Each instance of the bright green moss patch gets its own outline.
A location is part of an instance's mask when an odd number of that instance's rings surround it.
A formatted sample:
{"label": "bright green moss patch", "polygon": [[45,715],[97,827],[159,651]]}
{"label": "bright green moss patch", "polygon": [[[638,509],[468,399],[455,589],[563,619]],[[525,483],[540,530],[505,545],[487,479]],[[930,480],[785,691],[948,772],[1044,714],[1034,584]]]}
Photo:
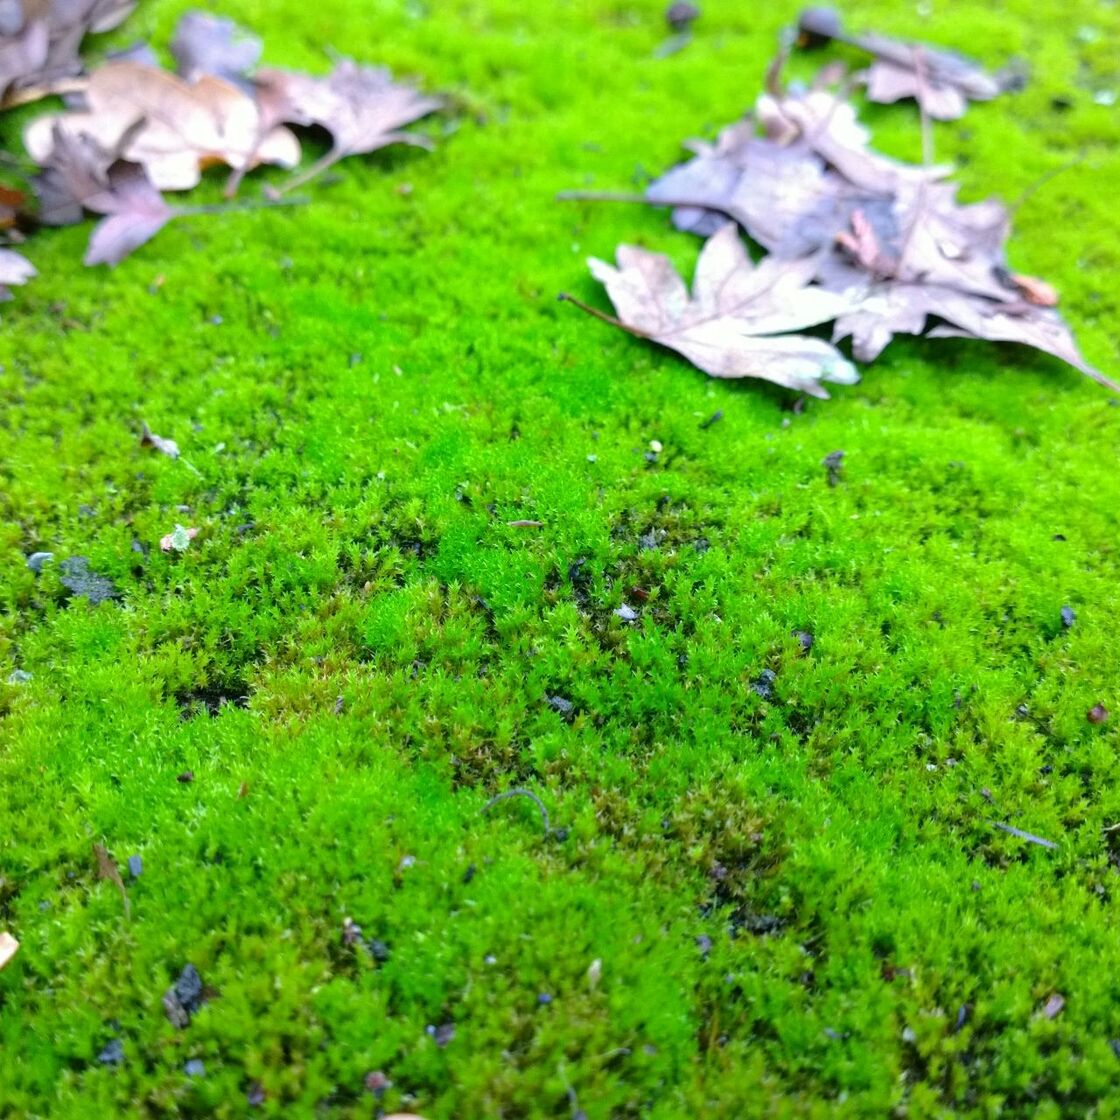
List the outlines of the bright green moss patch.
{"label": "bright green moss patch", "polygon": [[[369,1117],[365,1075],[379,1069],[394,1083],[379,1104],[441,1118],[589,1116],[1115,1116],[1120,1029],[1118,682],[1120,409],[1097,385],[1032,351],[975,344],[896,341],[860,384],[801,411],[771,387],[712,383],[676,359],[554,303],[560,289],[602,301],[582,262],[629,239],[690,262],[698,247],[656,210],[554,203],[562,188],[632,189],[751,103],[786,13],[708,0],[690,47],[663,60],[661,3],[261,4],[222,6],[265,37],[268,62],[312,67],[328,43],[454,95],[432,155],[401,148],[344,164],[308,207],[178,221],[114,272],[79,268],[84,228],[40,233],[28,250],[42,275],[5,308],[0,344],[0,921],[23,945],[0,979],[0,1116]],[[961,161],[965,195],[1016,197],[1042,174],[1084,154],[1020,208],[1013,264],[1055,282],[1089,360],[1116,375],[1118,118],[1101,95],[1117,88],[1118,9],[1092,3],[1041,8],[958,3],[928,20],[886,4],[854,4],[849,23],[927,37],[998,63],[1017,53],[1034,65],[1029,89],[936,130],[939,157]],[[200,970],[210,998],[183,1029],[167,1021],[160,999],[188,961]],[[904,105],[867,112],[881,146],[916,157],[916,113]],[[80,555],[120,593],[97,607],[67,593],[61,561]],[[121,31],[165,42],[183,4],[159,2]],[[91,845],[104,843],[124,871],[133,917],[97,870]],[[194,471],[137,444],[141,420],[177,441]],[[532,789],[550,809],[553,836],[525,797],[482,806],[514,785]],[[182,556],[157,549],[177,522],[201,530]],[[1053,852],[994,829],[997,820],[1053,841]],[[382,948],[343,944],[347,916]],[[846,452],[835,488],[820,461]],[[55,554],[37,577],[25,564],[35,550]],[[1103,725],[1085,719],[1097,702],[1115,712]],[[97,1060],[116,1037],[123,1063]]]}

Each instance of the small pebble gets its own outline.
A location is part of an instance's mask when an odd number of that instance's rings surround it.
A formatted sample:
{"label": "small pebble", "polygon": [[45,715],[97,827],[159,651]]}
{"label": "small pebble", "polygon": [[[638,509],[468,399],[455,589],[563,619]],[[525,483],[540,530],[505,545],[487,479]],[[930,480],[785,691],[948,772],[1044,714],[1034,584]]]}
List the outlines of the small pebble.
{"label": "small pebble", "polygon": [[174,993],[179,1002],[188,1012],[193,1013],[201,1007],[203,1000],[203,984],[200,974],[193,964],[186,964],[173,988]]}
{"label": "small pebble", "polygon": [[379,1098],[392,1086],[392,1081],[382,1071],[378,1070],[367,1074],[365,1080],[365,1088]]}
{"label": "small pebble", "polygon": [[628,605],[624,603],[623,605],[613,611],[613,614],[625,622],[632,622],[637,620],[638,616],[637,612]]}
{"label": "small pebble", "polygon": [[776,679],[776,674],[773,670],[767,669],[763,669],[755,680],[751,683],[751,687],[754,692],[763,699],[768,700],[773,698],[773,690],[772,686]]}
{"label": "small pebble", "polygon": [[555,695],[547,698],[547,703],[549,707],[562,716],[569,717],[574,713],[574,704],[569,700],[558,695]]}
{"label": "small pebble", "polygon": [[114,1038],[106,1044],[97,1056],[97,1060],[100,1064],[108,1066],[117,1066],[123,1063],[125,1055],[122,1040]]}
{"label": "small pebble", "polygon": [[367,941],[367,947],[372,957],[380,963],[387,962],[390,958],[391,954],[389,946],[385,942],[375,938]]}
{"label": "small pebble", "polygon": [[658,440],[655,439],[651,440],[649,445],[650,451],[655,454],[660,454],[663,450],[663,444]]}
{"label": "small pebble", "polygon": [[258,1107],[262,1105],[266,1099],[266,1095],[262,1085],[258,1082],[254,1082],[249,1088],[246,1094],[247,1103],[252,1107]]}
{"label": "small pebble", "polygon": [[699,8],[687,0],[675,0],[666,11],[666,21],[674,32],[680,33],[688,30],[690,26],[698,17],[700,13]]}
{"label": "small pebble", "polygon": [[205,1076],[205,1066],[203,1061],[199,1059],[192,1059],[185,1062],[184,1071],[187,1076],[194,1078],[201,1078]]}
{"label": "small pebble", "polygon": [[537,1004],[544,1006],[551,1004],[553,1001],[553,996],[547,992],[538,993],[537,1000]]}
{"label": "small pebble", "polygon": [[707,957],[712,948],[712,940],[710,936],[703,934],[695,937],[695,942],[702,956]]}
{"label": "small pebble", "polygon": [[791,631],[791,635],[797,640],[803,653],[807,653],[811,651],[814,643],[814,637],[811,632],[796,629]]}
{"label": "small pebble", "polygon": [[176,781],[181,784],[191,784],[194,780],[194,773],[190,769],[181,773],[176,776]]}

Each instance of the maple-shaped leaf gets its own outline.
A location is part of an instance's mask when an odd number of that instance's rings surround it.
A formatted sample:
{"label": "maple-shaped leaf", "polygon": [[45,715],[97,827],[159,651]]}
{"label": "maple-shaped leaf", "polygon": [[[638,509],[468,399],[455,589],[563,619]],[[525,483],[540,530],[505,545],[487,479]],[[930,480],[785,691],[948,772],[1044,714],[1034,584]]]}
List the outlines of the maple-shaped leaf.
{"label": "maple-shaped leaf", "polygon": [[35,276],[37,272],[33,265],[18,253],[10,249],[0,248],[0,300],[7,300],[13,298],[9,287],[22,285]]}
{"label": "maple-shaped leaf", "polygon": [[230,20],[199,11],[189,11],[182,16],[176,28],[170,46],[179,74],[189,81],[204,75],[216,76],[239,86],[246,83],[248,74],[256,65],[262,53],[262,42]]}
{"label": "maple-shaped leaf", "polygon": [[996,74],[989,74],[975,62],[961,55],[924,44],[905,42],[877,34],[851,35],[845,32],[836,13],[826,7],[803,11],[799,21],[802,45],[811,46],[834,40],[855,47],[875,57],[866,77],[868,98],[876,102],[891,103],[907,97],[918,100],[928,117],[940,120],[955,120],[964,114],[969,100],[989,100],[1004,92],[1022,87],[1022,76],[1015,70],[1007,69]]}
{"label": "maple-shaped leaf", "polygon": [[31,123],[24,135],[25,146],[38,164],[49,163],[56,127],[71,135],[86,134],[111,151],[123,134],[135,129],[122,153],[125,159],[143,166],[156,189],[187,190],[199,183],[202,168],[213,163],[225,163],[237,169],[266,162],[292,168],[299,160],[300,148],[294,134],[278,126],[262,131],[260,110],[252,98],[238,88],[218,78],[205,76],[192,83],[166,72],[137,63],[124,61],[105,64],[90,76],[84,88],[85,110],[41,117]]}
{"label": "maple-shaped leaf", "polygon": [[167,204],[160,193],[152,184],[142,166],[122,160],[111,165],[106,172],[106,182],[103,189],[87,197],[83,202],[87,209],[106,216],[93,230],[84,260],[85,265],[107,264],[112,266],[153,237],[176,215],[176,210]]}
{"label": "maple-shaped leaf", "polygon": [[593,275],[605,285],[624,329],[678,352],[703,371],[720,378],[758,378],[819,397],[828,397],[822,381],[850,384],[859,379],[854,367],[830,344],[818,338],[789,334],[833,319],[848,306],[843,298],[810,284],[814,268],[813,260],[789,261],[765,258],[756,266],[751,262],[734,223],[728,223],[707,241],[698,260],[691,294],[667,257],[632,246],[621,246],[617,251],[618,268],[594,258],[589,262]]}
{"label": "maple-shaped leaf", "polygon": [[439,109],[442,102],[407,85],[395,82],[386,69],[361,66],[343,57],[327,77],[317,78],[301,73],[271,69],[260,71],[256,76],[259,100],[266,120],[302,125],[317,125],[327,130],[332,138],[332,149],[300,178],[306,179],[348,155],[367,153],[395,143],[406,143],[429,148],[430,142],[424,137],[401,131],[405,126]]}

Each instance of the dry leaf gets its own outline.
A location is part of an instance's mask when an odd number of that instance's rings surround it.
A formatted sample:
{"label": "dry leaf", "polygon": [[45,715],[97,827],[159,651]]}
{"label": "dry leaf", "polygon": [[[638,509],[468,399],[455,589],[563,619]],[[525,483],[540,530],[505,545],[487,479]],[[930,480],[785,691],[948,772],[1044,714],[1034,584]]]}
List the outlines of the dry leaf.
{"label": "dry leaf", "polygon": [[625,245],[618,249],[618,269],[596,259],[589,261],[593,275],[604,283],[624,328],[676,351],[710,375],[723,378],[757,378],[825,398],[824,380],[848,385],[858,380],[856,371],[833,346],[818,338],[786,334],[836,318],[847,306],[844,298],[809,284],[815,265],[812,259],[788,262],[766,257],[757,267],[750,261],[734,224],[728,223],[706,243],[698,262],[691,296],[667,257]]}
{"label": "dry leaf", "polygon": [[845,33],[836,13],[828,8],[804,10],[798,22],[802,45],[812,46],[836,40],[875,56],[867,75],[867,92],[871,100],[888,104],[907,97],[919,100],[925,113],[934,119],[949,120],[963,116],[969,100],[988,100],[1022,85],[1022,76],[1010,68],[991,76],[974,62],[958,54],[918,43],[910,43],[875,34],[856,36]]}
{"label": "dry leaf", "polygon": [[0,301],[12,298],[10,286],[22,285],[35,276],[37,272],[33,265],[20,254],[12,250],[0,248]]}
{"label": "dry leaf", "polygon": [[300,73],[271,69],[260,71],[257,76],[258,96],[266,122],[322,126],[332,135],[331,150],[300,178],[304,179],[348,155],[371,152],[394,143],[406,143],[426,147],[430,146],[426,138],[400,131],[405,126],[439,109],[443,102],[409,86],[394,82],[388,70],[361,66],[346,58],[338,61],[333,71],[325,78],[316,78]]}
{"label": "dry leaf", "polygon": [[51,162],[57,128],[70,135],[88,135],[106,150],[113,151],[124,134],[136,129],[122,149],[123,157],[144,167],[154,187],[161,190],[187,190],[199,183],[202,168],[214,163],[225,163],[239,170],[265,162],[291,168],[300,160],[299,143],[290,131],[278,126],[262,131],[260,110],[248,95],[222,79],[206,76],[192,83],[162,71],[133,62],[112,62],[92,73],[84,89],[87,110],[42,117],[32,122],[24,134],[26,148],[40,166]]}
{"label": "dry leaf", "polygon": [[0,931],[0,972],[12,961],[19,949],[19,944],[18,940],[6,931]]}
{"label": "dry leaf", "polygon": [[142,427],[140,441],[141,447],[152,447],[171,458],[176,459],[181,454],[177,444],[174,440],[164,438],[152,432],[147,423],[142,421]]}
{"label": "dry leaf", "polygon": [[93,847],[98,867],[98,878],[112,881],[120,893],[123,901],[126,917],[130,916],[130,901],[117,865],[103,845],[96,842]]}
{"label": "dry leaf", "polygon": [[55,83],[82,73],[79,47],[86,34],[108,31],[123,21],[135,6],[135,0],[45,0],[37,3],[23,3],[13,21],[0,32],[0,101],[7,104],[25,103],[56,91]]}
{"label": "dry leaf", "polygon": [[191,11],[181,16],[169,48],[176,61],[178,73],[189,81],[208,74],[238,85],[246,84],[248,72],[255,67],[262,53],[262,41],[241,28],[231,20],[213,16],[201,11]]}

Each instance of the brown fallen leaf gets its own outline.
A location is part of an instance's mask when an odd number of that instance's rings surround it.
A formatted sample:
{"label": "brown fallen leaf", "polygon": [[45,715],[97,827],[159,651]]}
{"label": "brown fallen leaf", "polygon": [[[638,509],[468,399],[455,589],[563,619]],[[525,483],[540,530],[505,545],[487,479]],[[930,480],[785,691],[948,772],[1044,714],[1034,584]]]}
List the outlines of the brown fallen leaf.
{"label": "brown fallen leaf", "polygon": [[851,384],[859,379],[854,367],[829,343],[816,338],[790,333],[831,320],[848,308],[845,298],[809,284],[816,266],[812,258],[785,262],[769,256],[754,266],[747,254],[734,223],[728,223],[706,243],[698,261],[691,295],[667,257],[632,246],[619,247],[617,268],[596,259],[589,261],[593,275],[605,285],[620,320],[599,315],[636,335],[675,350],[705,372],[720,378],[759,378],[822,398],[828,395],[821,382]]}
{"label": "brown fallen leaf", "polygon": [[875,58],[866,76],[868,97],[873,101],[889,103],[905,98],[915,98],[929,117],[941,120],[957,119],[964,114],[969,100],[987,100],[1022,86],[1022,75],[1010,67],[993,75],[986,72],[976,63],[958,54],[923,44],[906,42],[876,34],[852,35],[845,32],[837,14],[829,8],[812,8],[802,12],[798,25],[801,46],[815,46],[831,41],[841,42],[870,54]]}
{"label": "brown fallen leaf", "polygon": [[18,952],[20,946],[18,940],[7,931],[0,931],[0,971],[6,968]]}
{"label": "brown fallen leaf", "polygon": [[153,237],[176,215],[176,210],[167,204],[160,193],[151,183],[144,168],[138,164],[121,160],[109,167],[106,173],[107,179],[104,189],[84,199],[85,208],[106,216],[93,230],[84,260],[87,267],[102,263],[112,266]]}
{"label": "brown fallen leaf", "polygon": [[33,265],[20,254],[10,249],[0,248],[0,302],[12,298],[10,286],[22,285],[35,276],[37,272]]}
{"label": "brown fallen leaf", "polygon": [[241,170],[264,162],[292,168],[299,161],[300,146],[290,130],[278,126],[262,130],[259,106],[246,93],[219,78],[204,76],[193,82],[136,62],[109,62],[91,74],[84,87],[85,110],[41,117],[30,123],[23,136],[29,154],[40,166],[51,162],[57,128],[70,135],[87,135],[107,151],[115,150],[123,136],[135,129],[121,150],[123,158],[143,166],[154,187],[161,190],[187,190],[199,183],[202,167],[219,162]]}
{"label": "brown fallen leaf", "polygon": [[301,73],[272,69],[263,70],[257,73],[258,99],[266,122],[321,126],[331,134],[332,146],[328,152],[289,183],[288,188],[301,184],[348,155],[368,153],[395,143],[404,143],[430,148],[430,143],[425,137],[401,131],[403,127],[441,108],[442,100],[424,94],[410,86],[395,82],[387,70],[359,65],[350,59],[342,58],[326,78],[317,78]]}
{"label": "brown fallen leaf", "polygon": [[70,88],[67,80],[83,72],[78,50],[86,34],[111,30],[126,18],[135,6],[135,0],[25,0],[12,14],[12,20],[0,33],[0,107],[26,103]]}
{"label": "brown fallen leaf", "polygon": [[171,458],[176,459],[181,454],[177,444],[174,440],[164,438],[152,432],[147,423],[142,421],[142,426],[140,440],[141,447],[152,447]]}
{"label": "brown fallen leaf", "polygon": [[98,878],[111,881],[117,888],[122,898],[126,917],[130,917],[130,901],[124,883],[117,866],[105,847],[99,843],[94,843],[93,848],[97,860]]}
{"label": "brown fallen leaf", "polygon": [[230,20],[199,11],[189,11],[180,18],[170,45],[171,52],[176,61],[178,73],[189,81],[205,75],[212,75],[238,85],[248,85],[247,74],[258,64],[262,51],[262,42]]}

